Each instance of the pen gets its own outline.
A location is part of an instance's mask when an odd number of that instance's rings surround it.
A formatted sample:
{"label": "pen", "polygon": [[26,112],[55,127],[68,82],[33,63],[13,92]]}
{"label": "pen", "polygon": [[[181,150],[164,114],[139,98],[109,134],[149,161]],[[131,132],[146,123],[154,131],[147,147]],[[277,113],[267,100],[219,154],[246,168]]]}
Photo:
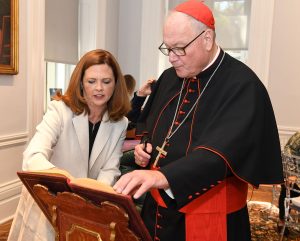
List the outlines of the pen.
{"label": "pen", "polygon": [[149,139],[150,138],[147,137],[143,138],[141,143],[144,145],[143,150],[144,151],[148,154],[150,155],[151,154],[147,152],[146,147],[147,149],[147,144],[149,143]]}

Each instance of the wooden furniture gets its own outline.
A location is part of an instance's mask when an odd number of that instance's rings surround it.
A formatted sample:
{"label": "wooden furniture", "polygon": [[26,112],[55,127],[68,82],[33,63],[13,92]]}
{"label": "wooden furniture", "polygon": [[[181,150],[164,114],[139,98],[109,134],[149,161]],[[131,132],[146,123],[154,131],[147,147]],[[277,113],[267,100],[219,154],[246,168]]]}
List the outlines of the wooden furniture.
{"label": "wooden furniture", "polygon": [[78,240],[94,241],[103,240],[132,240],[139,241],[138,237],[128,228],[129,217],[125,210],[110,202],[103,202],[99,205],[94,204],[88,200],[76,194],[68,192],[59,193],[56,195],[51,194],[45,186],[39,185],[34,186],[34,191],[44,205],[47,205],[48,211],[51,217],[51,222],[56,232],[56,241],[69,240],[75,241]]}
{"label": "wooden furniture", "polygon": [[95,179],[71,179],[63,175],[54,173],[34,172],[18,172],[18,175],[25,186],[37,203],[54,228],[56,235],[56,241],[141,241],[151,241],[151,237],[146,229],[140,216],[133,202],[129,196],[114,193],[113,189],[109,186],[102,188]]}
{"label": "wooden furniture", "polygon": [[127,130],[126,136],[126,139],[135,139],[135,133],[136,129],[134,128],[135,129]]}

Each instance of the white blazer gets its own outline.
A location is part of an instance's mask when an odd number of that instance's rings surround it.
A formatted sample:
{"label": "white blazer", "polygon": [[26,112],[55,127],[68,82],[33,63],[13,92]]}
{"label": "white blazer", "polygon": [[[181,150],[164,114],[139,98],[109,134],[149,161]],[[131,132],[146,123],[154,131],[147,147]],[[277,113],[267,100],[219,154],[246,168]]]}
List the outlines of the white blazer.
{"label": "white blazer", "polygon": [[81,114],[76,116],[67,105],[62,101],[56,101],[54,100],[49,103],[47,111],[43,118],[42,122],[37,126],[35,135],[33,137],[23,155],[23,170],[41,170],[56,167],[67,170],[73,177],[88,177],[113,185],[120,173],[119,168],[119,161],[122,154],[122,146],[125,138],[128,121],[126,117],[116,122],[109,121],[107,111],[104,115],[94,142],[93,148],[89,160],[89,134],[88,115]]}

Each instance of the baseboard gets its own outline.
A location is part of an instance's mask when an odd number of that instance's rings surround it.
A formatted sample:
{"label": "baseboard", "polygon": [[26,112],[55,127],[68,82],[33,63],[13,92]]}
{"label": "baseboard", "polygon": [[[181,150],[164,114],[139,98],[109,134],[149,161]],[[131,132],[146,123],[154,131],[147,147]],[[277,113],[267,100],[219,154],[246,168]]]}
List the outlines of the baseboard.
{"label": "baseboard", "polygon": [[13,180],[13,181],[2,184],[0,184],[0,224],[4,223],[12,219],[18,204],[21,191],[22,185],[21,181],[18,179]]}
{"label": "baseboard", "polygon": [[300,131],[300,127],[292,126],[283,126],[279,125],[278,127],[279,133],[288,134],[292,134],[296,132],[296,131]]}
{"label": "baseboard", "polygon": [[281,148],[282,150],[284,146],[292,135],[296,132],[300,130],[300,127],[296,127],[282,126],[278,126],[279,135],[280,139]]}
{"label": "baseboard", "polygon": [[12,221],[14,217],[14,215],[12,215],[4,219],[0,220],[0,225],[4,224],[8,222],[12,222]]}

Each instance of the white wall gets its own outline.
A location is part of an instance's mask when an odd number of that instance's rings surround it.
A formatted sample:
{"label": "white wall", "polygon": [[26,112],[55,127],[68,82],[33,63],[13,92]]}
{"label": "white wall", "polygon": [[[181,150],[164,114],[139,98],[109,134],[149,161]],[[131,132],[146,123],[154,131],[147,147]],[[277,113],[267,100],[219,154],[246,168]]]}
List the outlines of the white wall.
{"label": "white wall", "polygon": [[118,55],[118,60],[121,66],[123,74],[130,74],[134,76],[138,80],[140,75],[140,71],[141,61],[140,57],[141,39],[141,35],[142,11],[142,7],[143,1],[129,0],[120,0],[119,25],[119,32]]}
{"label": "white wall", "polygon": [[[20,170],[21,161],[22,159],[21,154],[28,137],[27,122],[26,123],[27,115],[27,93],[26,68],[26,54],[21,54],[19,54],[20,62],[25,64],[19,64],[19,75],[0,75],[0,107],[1,111],[0,120],[0,196],[0,222],[10,217],[13,213],[18,200],[18,195],[21,185],[16,174],[16,170]],[[25,29],[27,20],[23,14],[20,14],[19,51],[22,53],[26,53],[26,33]],[[26,8],[25,3],[21,1],[19,12],[23,12]]]}
{"label": "white wall", "polygon": [[21,170],[22,154],[27,141],[33,133],[35,124],[39,122],[43,113],[43,102],[39,100],[36,96],[43,96],[44,70],[43,61],[44,38],[43,34],[44,4],[44,0],[21,0],[19,3],[19,71],[18,75],[0,75],[0,108],[3,112],[0,116],[0,209],[0,224],[11,218],[14,213],[17,204],[21,186],[19,179],[17,178],[16,171]]}
{"label": "white wall", "polygon": [[298,130],[300,130],[300,113],[297,109],[300,97],[300,82],[298,77],[300,73],[299,63],[298,58],[300,51],[297,46],[300,40],[300,29],[294,26],[298,20],[297,10],[300,6],[300,1],[296,0],[290,0],[285,2],[272,0],[252,0],[251,24],[250,29],[249,54],[248,65],[255,71],[267,88],[272,102],[276,118],[280,136],[281,144],[283,146],[291,135]]}
{"label": "white wall", "polygon": [[162,29],[164,20],[164,16],[166,12],[165,5],[165,1],[143,1],[142,12],[141,36],[140,57],[140,73],[137,79],[139,80],[139,84],[144,83],[147,79],[152,78],[158,79],[160,73],[159,64],[159,60],[162,56],[164,60],[168,61],[168,57],[164,56],[158,49],[158,48],[162,42]]}
{"label": "white wall", "polygon": [[273,23],[274,13],[274,0],[263,0],[265,1],[257,0],[252,0],[251,13],[251,20],[249,33],[249,37],[248,58],[247,63],[256,73],[267,88],[268,86],[269,71],[270,57],[270,53],[272,38]]}
{"label": "white wall", "polygon": [[275,1],[274,16],[271,48],[270,57],[269,82],[269,92],[272,99],[278,123],[280,130],[284,133],[292,132],[296,130],[300,130],[300,110],[299,106],[300,102],[300,60],[299,62],[300,50],[299,46],[300,40],[300,28],[298,27],[300,2],[299,0],[291,0],[287,1]]}
{"label": "white wall", "polygon": [[119,4],[119,0],[104,0],[100,1],[96,0],[79,0],[79,52],[80,57],[87,52],[93,49],[97,48],[104,49],[110,51],[116,58],[118,54],[118,44]]}
{"label": "white wall", "polygon": [[124,74],[130,74],[134,76],[137,81],[137,88],[149,78],[158,78],[160,73],[159,64],[159,58],[160,54],[158,47],[162,41],[162,29],[165,11],[165,1],[142,1],[130,0],[124,1],[120,0],[118,48],[118,59]]}

